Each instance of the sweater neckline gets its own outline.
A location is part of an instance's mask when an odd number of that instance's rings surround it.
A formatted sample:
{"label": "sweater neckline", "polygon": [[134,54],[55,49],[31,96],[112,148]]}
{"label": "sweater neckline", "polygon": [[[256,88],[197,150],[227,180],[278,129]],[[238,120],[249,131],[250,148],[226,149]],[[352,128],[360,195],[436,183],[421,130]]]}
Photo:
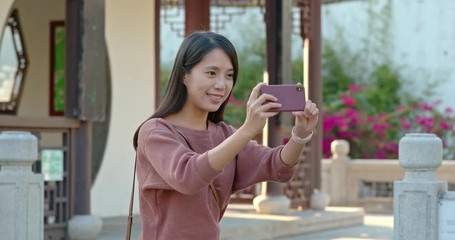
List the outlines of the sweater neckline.
{"label": "sweater neckline", "polygon": [[200,129],[194,129],[175,124],[169,122],[162,118],[160,120],[164,122],[165,123],[170,125],[183,134],[188,138],[198,138],[200,139],[211,138],[211,133],[213,133],[216,128],[216,124],[210,121],[208,121],[208,125],[207,129],[202,130]]}

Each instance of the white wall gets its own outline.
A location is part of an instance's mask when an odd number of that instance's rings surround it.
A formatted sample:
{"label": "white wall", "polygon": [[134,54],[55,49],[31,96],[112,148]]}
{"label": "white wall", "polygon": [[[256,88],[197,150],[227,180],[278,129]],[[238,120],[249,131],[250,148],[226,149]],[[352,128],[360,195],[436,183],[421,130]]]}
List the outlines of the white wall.
{"label": "white wall", "polygon": [[[390,10],[380,13],[379,11],[384,10],[388,0],[377,0],[375,1],[357,1],[325,5],[322,10],[322,33],[325,39],[331,39],[335,44],[340,34],[348,41],[351,49],[355,51],[365,50],[365,39],[370,44],[362,54],[371,60],[387,57],[398,67],[404,78],[409,80],[405,87],[414,94],[421,93],[428,84],[437,83],[436,93],[431,100],[443,100],[443,106],[455,106],[455,96],[452,92],[455,87],[455,38],[455,0],[418,0],[390,0]],[[381,30],[380,18],[385,16],[389,18],[390,28],[388,32]],[[383,34],[385,44],[376,41],[373,37]],[[378,56],[374,51],[379,49],[385,56]],[[370,9],[373,13],[372,19],[369,13]]]}
{"label": "white wall", "polygon": [[[112,87],[112,95],[111,120],[106,149],[100,170],[92,188],[91,199],[92,214],[99,216],[127,215],[129,204],[129,196],[131,189],[135,154],[132,144],[133,135],[140,123],[152,114],[154,103],[154,85],[155,79],[154,58],[155,54],[154,49],[154,1],[144,0],[138,0],[133,3],[123,0],[111,0],[106,2],[106,36],[110,62]],[[138,204],[136,196],[135,212],[138,213]]]}
{"label": "white wall", "polygon": [[[144,0],[137,1],[133,4],[123,0],[106,1],[106,37],[111,71],[112,91],[110,125],[105,153],[102,164],[92,188],[92,214],[100,216],[126,215],[128,211],[129,195],[131,188],[135,153],[132,146],[132,140],[134,132],[141,122],[151,115],[154,110],[155,57],[154,46],[154,1]],[[17,116],[37,117],[42,118],[48,117],[49,78],[49,30],[50,20],[65,20],[65,1],[57,0],[42,0],[38,1],[18,0],[0,0],[0,19],[1,23],[5,22],[11,6],[18,9],[29,59],[29,64]],[[139,212],[137,200],[135,206],[135,213]]]}
{"label": "white wall", "polygon": [[[14,0],[4,0],[0,1],[0,26],[4,26],[9,15],[9,11],[11,7]],[[0,40],[2,39],[3,31],[0,31]],[[3,30],[3,27],[2,28]]]}
{"label": "white wall", "polygon": [[47,117],[49,110],[48,106],[49,96],[49,35],[50,21],[55,20],[64,20],[65,16],[65,1],[55,0],[50,0],[30,1],[26,0],[6,1],[2,0],[0,3],[1,15],[9,16],[3,11],[10,10],[7,2],[14,2],[11,8],[17,8],[23,32],[25,47],[28,57],[29,62],[24,82],[22,86],[22,97],[19,103],[17,116],[38,117]]}

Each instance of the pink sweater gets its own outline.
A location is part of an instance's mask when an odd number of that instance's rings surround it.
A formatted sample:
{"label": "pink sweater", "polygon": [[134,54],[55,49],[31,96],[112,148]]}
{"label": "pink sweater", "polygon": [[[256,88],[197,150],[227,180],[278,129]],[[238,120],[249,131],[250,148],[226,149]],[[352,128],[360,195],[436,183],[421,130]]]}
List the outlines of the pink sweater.
{"label": "pink sweater", "polygon": [[[219,239],[220,232],[219,222],[229,201],[230,195],[235,192],[258,182],[270,180],[285,182],[291,179],[295,170],[295,166],[288,166],[282,163],[280,156],[281,147],[271,148],[260,145],[255,141],[251,141],[221,172],[217,172],[210,166],[207,155],[207,151],[219,144],[235,131],[232,127],[222,122],[215,124],[210,122],[207,130],[195,130],[173,125],[162,119],[151,119],[144,124],[140,131],[138,141],[137,175],[139,186],[139,197],[142,226],[141,240],[177,240],[181,239],[202,240],[212,240]],[[209,185],[212,181],[218,192],[223,209],[219,209]],[[177,131],[183,134],[195,151],[191,151],[184,139]]]}

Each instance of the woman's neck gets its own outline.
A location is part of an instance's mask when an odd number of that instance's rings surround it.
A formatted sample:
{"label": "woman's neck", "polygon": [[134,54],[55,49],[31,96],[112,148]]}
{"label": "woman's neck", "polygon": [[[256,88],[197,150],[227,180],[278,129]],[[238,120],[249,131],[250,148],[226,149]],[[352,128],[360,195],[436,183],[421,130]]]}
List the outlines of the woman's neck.
{"label": "woman's neck", "polygon": [[176,113],[168,116],[164,118],[165,120],[170,122],[170,123],[188,128],[199,130],[206,130],[208,126],[207,118],[208,114],[194,114],[194,112],[190,112],[182,110],[182,111]]}

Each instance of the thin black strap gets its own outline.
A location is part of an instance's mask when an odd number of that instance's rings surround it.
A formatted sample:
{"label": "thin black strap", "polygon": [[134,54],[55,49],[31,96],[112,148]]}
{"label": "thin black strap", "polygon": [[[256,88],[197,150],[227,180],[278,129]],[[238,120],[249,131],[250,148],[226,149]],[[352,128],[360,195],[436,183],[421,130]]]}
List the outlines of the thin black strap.
{"label": "thin black strap", "polygon": [[[211,189],[215,199],[218,205],[220,210],[222,210],[222,207],[218,192],[214,186],[212,182],[209,185]],[[195,151],[192,147],[191,145],[184,135],[178,131],[177,131],[183,138],[187,144],[189,148],[193,151]]]}
{"label": "thin black strap", "polygon": [[134,194],[135,182],[136,175],[137,157],[137,151],[136,154],[134,168],[133,177],[133,181],[131,193],[130,202],[128,219],[127,224],[126,236],[126,240],[130,240],[131,236],[132,228],[133,214],[132,216],[134,198]]}

